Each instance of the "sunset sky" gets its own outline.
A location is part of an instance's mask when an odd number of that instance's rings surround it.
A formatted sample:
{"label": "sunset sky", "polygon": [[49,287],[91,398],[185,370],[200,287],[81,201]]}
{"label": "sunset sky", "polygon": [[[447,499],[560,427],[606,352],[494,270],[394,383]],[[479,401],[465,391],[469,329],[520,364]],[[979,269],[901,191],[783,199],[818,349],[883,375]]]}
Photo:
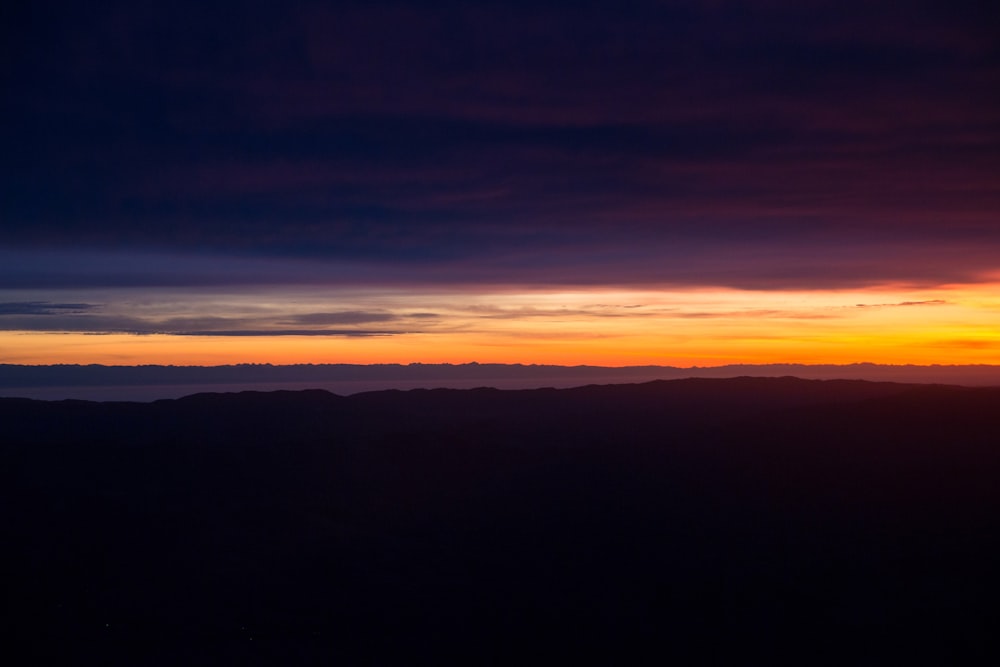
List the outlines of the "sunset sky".
{"label": "sunset sky", "polygon": [[734,363],[1000,363],[1000,12],[994,3],[845,1],[563,2],[138,2],[111,3],[18,2],[0,21],[3,81],[0,222],[0,362],[137,364],[501,362],[614,365],[720,365]]}

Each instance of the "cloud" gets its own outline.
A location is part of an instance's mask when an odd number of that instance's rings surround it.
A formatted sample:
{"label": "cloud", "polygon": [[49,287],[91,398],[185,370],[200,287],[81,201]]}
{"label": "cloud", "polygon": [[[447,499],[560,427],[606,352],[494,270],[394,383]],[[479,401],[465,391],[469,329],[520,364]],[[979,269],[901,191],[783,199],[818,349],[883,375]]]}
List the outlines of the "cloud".
{"label": "cloud", "polygon": [[0,323],[0,331],[29,331],[43,333],[67,333],[112,334],[119,333],[139,335],[200,336],[235,337],[270,336],[331,336],[335,337],[370,336],[386,336],[415,332],[394,330],[344,329],[279,329],[273,328],[251,329],[222,329],[184,330],[166,328],[156,322],[124,317],[110,317],[97,319],[68,319],[37,321],[22,321],[14,323]]}
{"label": "cloud", "polygon": [[[75,308],[81,304],[50,304],[46,302],[17,302],[0,305],[0,331],[22,331],[102,334],[125,333],[137,335],[208,336],[234,337],[257,336],[378,336],[405,333],[409,331],[332,328],[320,327],[287,329],[279,326],[286,317],[280,316],[247,318],[243,317],[209,316],[142,317],[114,313],[95,315]],[[360,311],[345,311],[342,321],[336,322],[337,317],[302,317],[302,324],[348,324],[394,320],[400,318],[388,313],[364,313]],[[315,315],[338,315],[335,313],[316,313]],[[53,306],[66,306],[61,309]]]}
{"label": "cloud", "polygon": [[991,350],[1000,349],[1000,341],[988,339],[959,338],[955,339],[940,340],[922,344],[926,347],[953,349]]}
{"label": "cloud", "polygon": [[895,307],[928,306],[945,305],[949,303],[948,301],[940,299],[935,299],[933,300],[908,301],[893,303],[869,304],[856,304],[856,308],[872,308]]}
{"label": "cloud", "polygon": [[0,318],[0,331],[70,332],[93,333],[155,333],[148,321],[134,317],[114,315],[95,315],[81,314],[77,315],[47,314],[42,315],[34,314]]}
{"label": "cloud", "polygon": [[520,320],[530,318],[550,318],[585,317],[613,317],[622,316],[622,314],[584,308],[572,308],[564,307],[544,308],[528,306],[506,307],[479,305],[465,307],[464,311],[478,319],[496,319],[505,320],[509,319]]}
{"label": "cloud", "polygon": [[294,316],[288,320],[297,324],[314,325],[332,325],[357,324],[375,322],[385,322],[400,319],[397,315],[391,313],[360,311],[339,311],[337,312],[323,312],[307,313]]}
{"label": "cloud", "polygon": [[687,319],[743,318],[801,319],[807,320],[833,319],[837,316],[827,314],[791,311],[783,310],[751,309],[746,310],[726,311],[698,311],[678,312],[672,316]]}
{"label": "cloud", "polygon": [[[994,23],[966,8],[920,2],[902,8],[869,2],[667,3],[641,0],[614,7],[564,2],[443,4],[431,12],[376,0],[331,9],[291,2],[266,9],[229,3],[182,11],[168,7],[78,11],[10,27],[21,40],[5,92],[19,103],[5,110],[4,244],[10,258],[0,251],[0,287],[329,284],[505,284],[720,285],[752,289],[823,288],[898,282],[962,282],[993,266],[1000,247],[1000,186],[995,175],[1000,137]],[[40,262],[16,256],[46,249],[66,251]],[[114,262],[89,261],[100,252],[117,255]]]}
{"label": "cloud", "polygon": [[68,313],[81,313],[100,308],[98,304],[80,303],[56,303],[45,301],[28,301],[26,302],[10,302],[0,303],[0,316],[11,315],[58,315]]}
{"label": "cloud", "polygon": [[[313,257],[297,259],[250,255],[112,250],[0,249],[0,287],[41,290],[74,290],[88,288],[222,288],[240,291],[270,286],[310,286],[335,288],[386,287],[407,292],[435,286],[461,291],[500,290],[559,286],[724,287],[757,290],[809,290],[901,284],[930,287],[945,284],[995,282],[993,271],[1000,244],[955,240],[932,243],[867,242],[829,237],[816,240],[823,248],[801,241],[758,239],[659,238],[654,233],[637,236],[634,243],[610,237],[581,233],[566,242],[557,237],[519,238],[520,232],[512,229],[509,247],[495,247],[486,257],[476,251],[464,256],[415,259]],[[285,318],[287,324],[318,324],[326,317],[375,322],[386,313],[362,307],[326,315],[318,309],[315,322]]]}
{"label": "cloud", "polygon": [[343,329],[339,330],[327,329],[262,329],[258,330],[218,330],[162,332],[177,336],[245,337],[288,336],[318,336],[351,337],[388,336],[414,332],[400,331],[370,330],[363,330]]}

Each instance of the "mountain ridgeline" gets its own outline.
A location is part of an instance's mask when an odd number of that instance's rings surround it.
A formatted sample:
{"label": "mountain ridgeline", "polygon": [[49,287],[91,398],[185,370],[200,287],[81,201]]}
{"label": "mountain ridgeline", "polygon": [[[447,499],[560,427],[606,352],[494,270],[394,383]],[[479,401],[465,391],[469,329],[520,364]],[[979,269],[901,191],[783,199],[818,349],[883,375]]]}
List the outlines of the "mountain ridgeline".
{"label": "mountain ridgeline", "polygon": [[994,568],[1000,560],[1000,388],[742,377],[514,391],[492,389],[385,391],[339,396],[323,391],[209,394],[143,404],[0,399],[2,482],[7,568],[7,626],[45,662],[89,654],[120,664],[176,664],[193,661],[245,664],[407,664],[445,660],[484,664],[576,655],[600,662],[641,650],[655,658],[684,657],[691,664],[788,657],[810,665],[892,661],[906,652],[945,656],[991,650],[992,618],[983,612],[1000,600]]}

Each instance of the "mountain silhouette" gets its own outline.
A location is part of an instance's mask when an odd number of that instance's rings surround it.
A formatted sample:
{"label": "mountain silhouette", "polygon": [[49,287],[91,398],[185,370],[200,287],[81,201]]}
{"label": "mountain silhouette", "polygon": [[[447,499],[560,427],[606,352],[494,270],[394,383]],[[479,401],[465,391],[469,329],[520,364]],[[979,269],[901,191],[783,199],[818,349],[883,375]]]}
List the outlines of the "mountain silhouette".
{"label": "mountain silhouette", "polygon": [[909,654],[955,661],[957,654],[988,656],[998,589],[994,569],[1000,558],[1000,389],[855,381],[741,377],[513,391],[491,389],[387,391],[341,396],[318,390],[196,395],[146,404],[0,399],[7,629],[48,665],[93,655],[108,664],[327,664],[502,663],[548,660],[711,663],[794,661],[811,664],[892,663]]}

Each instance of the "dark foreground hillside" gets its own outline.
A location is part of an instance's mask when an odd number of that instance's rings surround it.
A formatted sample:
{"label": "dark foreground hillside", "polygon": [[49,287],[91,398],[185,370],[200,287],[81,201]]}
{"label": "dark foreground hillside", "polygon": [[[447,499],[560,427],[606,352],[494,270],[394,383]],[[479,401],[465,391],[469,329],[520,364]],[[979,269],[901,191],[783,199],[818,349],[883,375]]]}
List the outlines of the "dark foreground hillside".
{"label": "dark foreground hillside", "polygon": [[364,664],[657,663],[680,657],[678,664],[898,664],[915,655],[944,664],[993,664],[1000,549],[1000,390],[765,377],[527,391],[447,390],[372,393],[341,397],[320,391],[199,395],[148,404],[0,399],[5,635],[33,651],[29,664]]}

